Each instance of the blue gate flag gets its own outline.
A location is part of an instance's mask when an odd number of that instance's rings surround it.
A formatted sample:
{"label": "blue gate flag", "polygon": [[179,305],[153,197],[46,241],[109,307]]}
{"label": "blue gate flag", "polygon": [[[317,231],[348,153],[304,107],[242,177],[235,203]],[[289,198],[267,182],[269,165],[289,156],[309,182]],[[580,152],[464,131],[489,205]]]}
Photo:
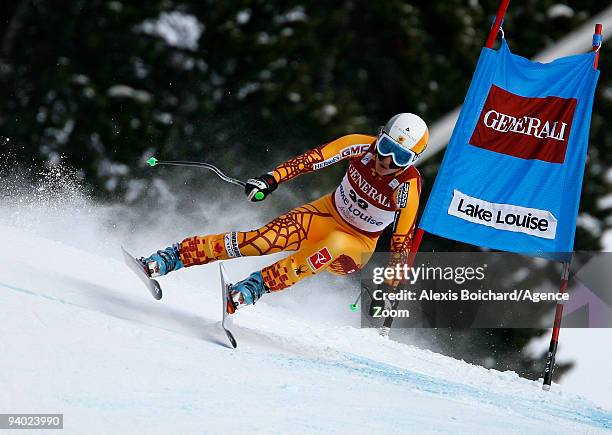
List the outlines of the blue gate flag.
{"label": "blue gate flag", "polygon": [[594,67],[595,52],[561,58],[547,64],[537,63],[512,53],[503,38],[499,50],[483,48],[462,109],[425,208],[419,227],[428,232],[450,239],[499,250],[537,255],[548,253],[572,252],[588,143],[589,129],[594,95],[599,73]]}

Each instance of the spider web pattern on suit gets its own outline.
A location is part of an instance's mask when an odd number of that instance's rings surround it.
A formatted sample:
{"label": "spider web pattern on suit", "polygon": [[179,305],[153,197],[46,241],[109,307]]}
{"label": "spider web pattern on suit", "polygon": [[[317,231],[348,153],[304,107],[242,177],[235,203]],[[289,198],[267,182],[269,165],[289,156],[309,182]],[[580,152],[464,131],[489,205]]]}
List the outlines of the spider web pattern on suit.
{"label": "spider web pattern on suit", "polygon": [[258,255],[262,255],[283,250],[295,251],[300,249],[302,243],[308,236],[313,220],[314,216],[325,217],[332,217],[329,213],[323,212],[310,204],[306,204],[278,217],[260,229],[244,233],[244,239],[239,241],[240,249],[245,251],[251,248],[257,251]]}

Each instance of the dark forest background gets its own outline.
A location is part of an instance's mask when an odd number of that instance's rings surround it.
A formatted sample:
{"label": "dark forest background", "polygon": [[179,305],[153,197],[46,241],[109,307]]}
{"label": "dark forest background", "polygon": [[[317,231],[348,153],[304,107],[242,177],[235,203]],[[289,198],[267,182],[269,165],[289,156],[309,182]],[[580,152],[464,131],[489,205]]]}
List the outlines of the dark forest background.
{"label": "dark forest background", "polygon": [[[26,165],[66,165],[72,168],[98,201],[136,204],[155,194],[160,185],[150,183],[151,172],[144,162],[152,154],[161,159],[208,161],[226,170],[229,175],[244,179],[269,170],[277,163],[338,136],[353,132],[372,133],[394,113],[412,111],[432,123],[462,103],[498,0],[401,1],[397,0],[313,2],[295,1],[198,1],[6,0],[0,7],[0,141],[1,152]],[[601,250],[601,236],[610,225],[612,138],[605,121],[612,119],[611,44],[603,45],[600,62],[601,76],[596,96],[575,250]],[[513,51],[530,58],[606,7],[602,1],[517,0],[511,3],[503,28]],[[539,377],[543,359],[523,353],[524,345],[545,330],[436,331],[445,352],[490,367],[515,370],[529,377]],[[334,168],[304,177],[283,188],[294,190],[301,200],[311,200],[334,187],[343,168]],[[423,204],[443,155],[439,153],[419,166],[424,178]],[[476,248],[429,236],[422,245],[423,250],[471,250]],[[187,185],[201,172],[185,172],[180,174]],[[387,247],[384,236],[379,247]],[[584,40],[585,51],[592,41]]]}

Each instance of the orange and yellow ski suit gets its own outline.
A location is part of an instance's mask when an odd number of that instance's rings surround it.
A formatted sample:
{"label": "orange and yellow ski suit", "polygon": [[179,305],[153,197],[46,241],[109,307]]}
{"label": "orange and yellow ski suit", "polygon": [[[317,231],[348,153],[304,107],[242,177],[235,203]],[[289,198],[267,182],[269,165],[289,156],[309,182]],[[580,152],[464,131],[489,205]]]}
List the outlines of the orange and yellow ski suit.
{"label": "orange and yellow ski suit", "polygon": [[351,134],[329,142],[277,166],[271,173],[279,184],[306,173],[318,170],[349,158],[349,167],[341,183],[335,191],[309,203],[295,208],[258,229],[243,232],[235,231],[219,234],[189,237],[181,242],[179,250],[181,260],[186,267],[235,257],[264,255],[284,251],[294,251],[291,255],[261,270],[266,286],[273,291],[283,290],[304,278],[326,270],[332,273],[344,275],[355,272],[368,261],[376,246],[377,239],[387,225],[394,223],[390,249],[393,262],[404,262],[410,249],[420,195],[421,179],[417,170],[412,166],[387,176],[379,176],[375,169],[375,136]]}

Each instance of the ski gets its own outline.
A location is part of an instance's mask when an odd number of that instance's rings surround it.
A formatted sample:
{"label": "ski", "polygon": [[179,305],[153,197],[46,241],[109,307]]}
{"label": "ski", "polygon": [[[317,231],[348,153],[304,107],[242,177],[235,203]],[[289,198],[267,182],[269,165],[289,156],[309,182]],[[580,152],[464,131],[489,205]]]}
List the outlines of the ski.
{"label": "ski", "polygon": [[237,343],[232,333],[228,328],[232,326],[232,321],[231,316],[228,315],[227,310],[227,304],[229,297],[228,288],[229,290],[229,284],[227,284],[227,279],[225,269],[222,263],[219,263],[220,277],[221,282],[222,316],[222,327],[229,341],[233,348],[237,348]]}
{"label": "ski", "polygon": [[162,297],[162,292],[161,288],[159,284],[156,280],[149,277],[145,270],[143,265],[125,249],[126,248],[121,247],[123,254],[124,260],[127,265],[141,280],[146,286],[152,295],[156,300],[160,300]]}

